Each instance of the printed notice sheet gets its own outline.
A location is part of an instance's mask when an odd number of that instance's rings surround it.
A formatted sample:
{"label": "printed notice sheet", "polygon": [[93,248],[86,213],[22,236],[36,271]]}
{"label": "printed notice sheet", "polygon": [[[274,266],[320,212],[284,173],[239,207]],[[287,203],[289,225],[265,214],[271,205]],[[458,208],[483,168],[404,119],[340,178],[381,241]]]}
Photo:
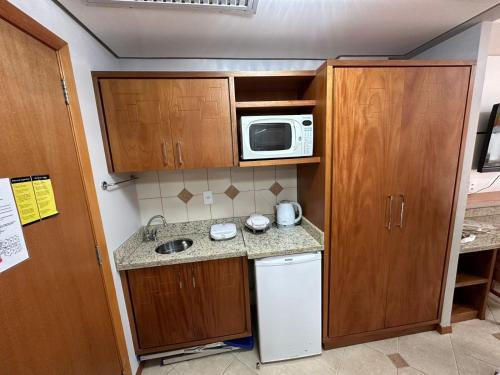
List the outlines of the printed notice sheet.
{"label": "printed notice sheet", "polygon": [[41,220],[40,215],[32,182],[31,177],[27,176],[28,177],[19,177],[11,179],[12,189],[22,225],[29,224]]}
{"label": "printed notice sheet", "polygon": [[22,227],[19,217],[14,197],[11,188],[10,182],[8,178],[1,178],[0,181],[0,273],[12,267],[29,258],[29,256],[23,234]]}
{"label": "printed notice sheet", "polygon": [[38,207],[38,209],[41,219],[44,219],[58,214],[53,190],[50,178],[48,175],[41,175],[39,176],[32,176],[32,181]]}

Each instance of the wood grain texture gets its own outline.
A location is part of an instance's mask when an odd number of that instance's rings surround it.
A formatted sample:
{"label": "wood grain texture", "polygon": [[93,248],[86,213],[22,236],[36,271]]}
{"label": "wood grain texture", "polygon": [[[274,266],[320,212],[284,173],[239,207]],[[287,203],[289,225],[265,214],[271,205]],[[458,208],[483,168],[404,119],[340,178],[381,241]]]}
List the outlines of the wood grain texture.
{"label": "wood grain texture", "polygon": [[0,61],[0,78],[4,95],[0,97],[0,120],[4,142],[0,154],[0,158],[9,162],[0,164],[0,176],[9,177],[43,174],[50,174],[60,215],[23,228],[30,255],[30,259],[0,275],[0,328],[2,332],[0,343],[0,357],[3,371],[10,374],[46,373],[57,374],[120,374],[121,368],[100,269],[95,256],[95,241],[78,152],[81,145],[75,146],[75,134],[61,90],[61,69],[56,51],[43,44],[3,20],[0,23],[0,43],[3,52]]}
{"label": "wood grain texture", "polygon": [[198,345],[206,343],[247,336],[251,334],[251,322],[246,257],[225,259],[126,271],[128,288],[123,289],[130,299],[128,308],[132,328],[136,335],[136,354],[145,354]]}
{"label": "wood grain texture", "polygon": [[405,68],[403,75],[405,90],[401,107],[399,149],[394,151],[393,157],[397,160],[396,172],[397,183],[392,192],[398,198],[394,218],[395,226],[391,233],[391,251],[387,261],[390,265],[388,288],[386,326],[390,327],[437,319],[446,257],[447,245],[460,152],[461,141],[470,72],[470,67],[419,67],[417,68]]}
{"label": "wood grain texture", "polygon": [[326,66],[319,72],[304,93],[304,98],[314,100],[318,103],[313,110],[314,126],[314,154],[320,158],[320,165],[314,165],[305,164],[297,166],[297,182],[298,200],[302,205],[304,216],[324,231],[323,270],[322,309],[323,313],[322,326],[322,337],[327,337],[329,294],[329,275],[330,238],[329,234],[331,187],[331,166],[332,160],[331,156],[332,150],[331,143],[332,133],[333,69]]}
{"label": "wood grain texture", "polygon": [[496,206],[500,205],[500,190],[495,192],[474,193],[467,195],[467,208],[474,208],[483,207]]}
{"label": "wood grain texture", "polygon": [[279,159],[253,160],[249,161],[240,161],[239,164],[240,167],[258,167],[262,166],[285,165],[289,165],[312,164],[321,163],[321,157],[303,157],[301,158]]}
{"label": "wood grain texture", "polygon": [[178,79],[176,80],[165,80],[169,87],[168,97],[164,97],[169,124],[175,149],[175,160],[177,168],[196,168],[229,167],[233,166],[233,143],[232,136],[233,132],[230,119],[228,79]]}
{"label": "wood grain texture", "polygon": [[469,67],[476,64],[476,60],[334,60],[330,59],[326,61],[329,66],[338,67],[404,67],[447,66],[453,67],[456,66],[462,66]]}
{"label": "wood grain texture", "polygon": [[361,68],[339,69],[335,71],[334,98],[335,102],[334,123],[333,185],[331,237],[329,332],[329,336],[341,336],[383,329],[385,325],[386,288],[388,275],[388,249],[390,231],[385,227],[389,221],[389,202],[388,197],[394,186],[395,150],[398,144],[400,114],[399,109],[404,87],[401,70],[392,68],[369,69]]}
{"label": "wood grain texture", "polygon": [[114,172],[125,172],[170,169],[175,168],[173,146],[168,114],[168,104],[163,100],[164,96],[168,97],[169,93],[168,80],[122,79],[103,79],[99,81],[111,158]]}
{"label": "wood grain texture", "polygon": [[286,108],[293,107],[291,108],[300,107],[314,107],[316,104],[316,100],[279,100],[275,101],[254,101],[240,102],[236,102],[236,108],[244,109],[245,108]]}
{"label": "wood grain texture", "polygon": [[[99,246],[102,255],[109,254],[108,250],[98,202],[90,159],[76,87],[76,83],[74,78],[70,55],[69,46],[65,44],[57,53],[62,75],[66,82],[68,93],[71,100],[67,107],[72,127],[75,145],[77,150],[81,173],[87,200],[93,232],[97,246]],[[118,301],[109,257],[102,256],[101,261],[101,273],[105,289],[116,341],[124,375],[131,375],[131,369],[121,317],[118,305]]]}

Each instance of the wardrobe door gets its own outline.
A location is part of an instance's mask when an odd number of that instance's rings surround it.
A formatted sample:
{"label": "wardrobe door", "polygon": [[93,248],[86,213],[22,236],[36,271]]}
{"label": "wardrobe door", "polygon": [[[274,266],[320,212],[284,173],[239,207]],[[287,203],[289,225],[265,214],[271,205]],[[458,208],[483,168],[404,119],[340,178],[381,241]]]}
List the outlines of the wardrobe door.
{"label": "wardrobe door", "polygon": [[441,292],[456,180],[458,171],[461,142],[470,75],[470,67],[414,67],[404,69],[405,92],[403,101],[397,170],[396,206],[393,219],[395,226],[392,231],[386,322],[386,327],[391,327],[437,319]]}
{"label": "wardrobe door", "polygon": [[395,154],[393,150],[397,145],[400,117],[400,105],[403,93],[403,69],[385,68],[336,68],[334,90],[333,183],[331,246],[329,326],[329,336],[341,336],[384,328],[385,322],[386,290],[388,271],[387,263],[391,203],[390,194],[394,186],[393,176]]}

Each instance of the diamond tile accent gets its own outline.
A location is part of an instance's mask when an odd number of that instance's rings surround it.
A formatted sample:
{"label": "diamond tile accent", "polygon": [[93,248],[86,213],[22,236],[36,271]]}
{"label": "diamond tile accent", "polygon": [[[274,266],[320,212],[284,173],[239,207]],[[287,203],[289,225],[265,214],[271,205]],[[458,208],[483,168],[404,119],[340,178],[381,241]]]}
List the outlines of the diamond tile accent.
{"label": "diamond tile accent", "polygon": [[239,193],[239,191],[234,185],[230,185],[226,190],[225,193],[230,199],[234,199]]}
{"label": "diamond tile accent", "polygon": [[400,368],[409,367],[409,366],[405,359],[398,353],[393,353],[395,354],[389,354],[387,355],[396,368]]}
{"label": "diamond tile accent", "polygon": [[283,187],[277,182],[275,182],[269,189],[276,197],[283,189]]}
{"label": "diamond tile accent", "polygon": [[192,193],[185,189],[183,189],[177,196],[180,200],[187,204],[191,199],[192,199],[193,195]]}
{"label": "diamond tile accent", "polygon": [[500,332],[492,334],[493,336],[499,340],[500,340]]}

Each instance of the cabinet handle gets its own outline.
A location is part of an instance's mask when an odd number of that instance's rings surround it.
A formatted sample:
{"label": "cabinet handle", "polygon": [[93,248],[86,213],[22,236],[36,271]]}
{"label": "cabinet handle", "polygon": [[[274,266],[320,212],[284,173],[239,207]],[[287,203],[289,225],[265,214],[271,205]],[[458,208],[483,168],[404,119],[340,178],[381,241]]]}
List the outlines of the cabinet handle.
{"label": "cabinet handle", "polygon": [[400,194],[399,196],[401,201],[400,216],[400,221],[398,225],[397,226],[401,227],[399,228],[403,228],[404,214],[405,203],[405,199],[403,194]]}
{"label": "cabinet handle", "polygon": [[183,287],[183,285],[180,273],[178,273],[178,280],[180,289],[184,288]]}
{"label": "cabinet handle", "polygon": [[196,283],[194,274],[193,273],[192,278],[193,288],[196,288]]}
{"label": "cabinet handle", "polygon": [[183,163],[182,150],[182,146],[180,141],[177,142],[177,147],[179,163],[181,166]]}
{"label": "cabinet handle", "polygon": [[388,201],[389,205],[389,216],[387,224],[384,226],[389,230],[391,230],[392,224],[392,208],[393,198],[395,198],[391,195],[388,195],[386,198],[386,204]]}
{"label": "cabinet handle", "polygon": [[163,141],[162,144],[162,149],[163,165],[166,166],[168,165],[168,156],[167,145],[165,141]]}

